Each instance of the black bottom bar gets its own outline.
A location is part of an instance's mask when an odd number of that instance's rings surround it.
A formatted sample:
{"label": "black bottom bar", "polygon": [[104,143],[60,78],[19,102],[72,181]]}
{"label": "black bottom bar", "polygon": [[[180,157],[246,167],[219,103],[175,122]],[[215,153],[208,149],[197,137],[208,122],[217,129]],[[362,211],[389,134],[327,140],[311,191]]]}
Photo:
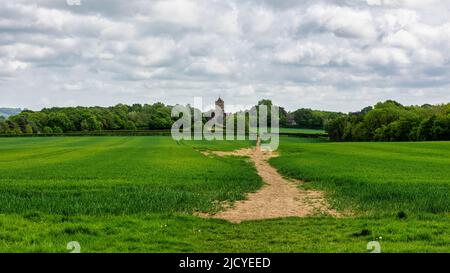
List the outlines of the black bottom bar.
{"label": "black bottom bar", "polygon": [[334,271],[339,270],[365,272],[380,269],[380,273],[386,269],[401,269],[403,273],[408,269],[416,269],[426,265],[429,271],[433,268],[445,268],[450,258],[450,254],[0,254],[0,264],[5,268],[22,269],[26,268],[34,270],[39,269],[62,272],[68,269],[80,272],[96,270],[108,270],[132,272],[139,270],[139,272],[309,272],[312,268],[314,273],[325,270]]}

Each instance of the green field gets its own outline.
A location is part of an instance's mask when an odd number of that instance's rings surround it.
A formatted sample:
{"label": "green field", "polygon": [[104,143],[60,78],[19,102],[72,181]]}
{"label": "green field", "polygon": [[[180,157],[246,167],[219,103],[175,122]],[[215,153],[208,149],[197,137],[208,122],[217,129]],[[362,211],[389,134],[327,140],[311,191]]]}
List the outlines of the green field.
{"label": "green field", "polygon": [[298,139],[290,138],[282,141],[280,149],[282,156],[271,160],[271,164],[275,166],[280,172],[287,176],[308,181],[315,181],[307,185],[315,188],[325,190],[338,208],[354,210],[368,214],[380,214],[395,215],[400,212],[411,214],[436,213],[450,213],[450,142],[430,142],[390,143],[317,143],[313,145],[299,145]]}
{"label": "green field", "polygon": [[331,203],[343,212],[351,211],[351,215],[341,218],[322,217],[278,219],[231,224],[223,220],[198,218],[192,214],[197,211],[210,212],[218,209],[217,201],[243,199],[246,193],[255,191],[263,185],[253,166],[244,159],[231,157],[205,157],[198,150],[231,150],[252,146],[254,142],[175,142],[169,137],[66,137],[44,138],[0,138],[0,252],[67,252],[66,245],[69,241],[79,241],[83,252],[367,252],[366,243],[380,236],[383,252],[450,252],[450,197],[450,142],[418,143],[327,143],[322,140],[293,138],[281,138],[280,158],[271,159],[271,163],[285,175],[312,181],[306,186],[324,190]]}
{"label": "green field", "polygon": [[280,133],[288,133],[297,134],[295,133],[304,134],[326,134],[325,130],[316,129],[312,129],[294,128],[280,128]]}
{"label": "green field", "polygon": [[[168,137],[82,137],[75,138],[1,139],[0,180],[0,213],[25,213],[35,210],[43,213],[100,215],[109,214],[124,214],[146,212],[181,212],[210,211],[214,210],[213,201],[235,200],[244,198],[243,193],[258,189],[262,183],[251,165],[243,164],[243,159],[230,158],[211,160],[194,150],[192,146],[196,144],[177,143]],[[252,142],[216,142],[219,149],[233,149],[237,146],[250,146]],[[209,148],[209,143],[199,143],[198,148]]]}

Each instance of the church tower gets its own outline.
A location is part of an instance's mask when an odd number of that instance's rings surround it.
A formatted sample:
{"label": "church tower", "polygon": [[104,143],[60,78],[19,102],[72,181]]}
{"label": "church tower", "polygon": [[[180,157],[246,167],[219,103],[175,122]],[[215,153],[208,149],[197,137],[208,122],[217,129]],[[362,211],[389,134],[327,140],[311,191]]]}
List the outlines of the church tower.
{"label": "church tower", "polygon": [[[226,117],[224,105],[224,101],[219,97],[217,101],[215,103],[215,109],[211,117],[212,118],[216,119],[216,121],[219,125],[223,126]],[[215,112],[218,111],[217,113]]]}
{"label": "church tower", "polygon": [[225,115],[224,102],[220,97],[219,97],[217,101],[215,102],[216,108],[220,108]]}

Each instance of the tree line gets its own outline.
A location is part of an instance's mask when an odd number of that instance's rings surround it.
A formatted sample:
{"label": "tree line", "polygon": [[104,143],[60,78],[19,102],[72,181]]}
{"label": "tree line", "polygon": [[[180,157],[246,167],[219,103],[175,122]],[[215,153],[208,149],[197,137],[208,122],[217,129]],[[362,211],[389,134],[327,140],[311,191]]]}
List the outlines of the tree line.
{"label": "tree line", "polygon": [[130,106],[122,104],[110,107],[77,107],[55,108],[45,108],[40,111],[23,110],[20,114],[8,117],[8,119],[0,118],[0,134],[45,134],[75,132],[97,131],[106,130],[152,130],[167,129],[171,128],[173,121],[171,114],[172,106],[167,106],[162,103],[156,103],[152,105],[146,104],[134,104]]}
{"label": "tree line", "polygon": [[443,140],[450,140],[450,104],[432,105],[427,104],[420,106],[405,106],[393,100],[378,103],[374,106],[367,107],[358,112],[352,113],[330,120],[325,126],[331,140],[338,141],[420,141]]}
{"label": "tree line", "polygon": [[[438,140],[450,140],[450,104],[413,106],[404,106],[395,101],[389,100],[365,108],[360,111],[346,114],[334,112],[321,111],[302,108],[292,112],[288,112],[280,106],[280,119],[279,123],[281,127],[291,127],[315,129],[325,129],[332,141],[415,141]],[[172,106],[161,103],[153,104],[138,104],[128,105],[120,104],[110,107],[83,107],[45,108],[40,111],[25,110],[18,114],[7,117],[0,117],[0,134],[18,135],[23,134],[57,134],[75,132],[113,131],[124,130],[130,131],[145,130],[166,130],[171,128],[174,121],[179,119],[171,117]],[[260,100],[257,105],[263,105],[272,106],[272,100]],[[202,124],[206,123],[208,118],[203,115]],[[228,117],[236,119],[236,113]],[[200,110],[191,108],[192,113]]]}
{"label": "tree line", "polygon": [[[110,131],[125,130],[129,131],[142,130],[169,130],[176,119],[171,116],[173,106],[156,103],[154,104],[136,104],[130,105],[120,104],[110,107],[63,107],[45,108],[39,111],[24,110],[18,114],[6,118],[0,116],[0,134],[20,135],[21,134],[58,134],[76,132]],[[337,113],[326,112],[307,109],[302,109],[289,113],[282,107],[280,107],[279,123],[281,127],[292,127],[318,129],[323,129],[327,120],[337,115]],[[256,109],[259,105],[274,106],[271,100],[265,99],[258,102]],[[288,123],[288,115],[292,115],[296,122],[295,126]],[[209,112],[203,115],[202,124],[206,123],[208,119],[207,117]],[[234,118],[237,124],[236,112],[227,118]],[[193,116],[194,111],[199,111],[198,109],[190,108]],[[268,120],[270,124],[270,116]]]}
{"label": "tree line", "polygon": [[[166,130],[171,129],[173,124],[179,117],[171,117],[173,106],[160,103],[153,104],[136,104],[130,105],[120,104],[110,107],[63,107],[45,108],[39,111],[24,110],[18,114],[10,116],[7,118],[0,116],[0,134],[14,135],[31,134],[58,134],[80,132],[113,131],[126,130],[126,131],[149,130]],[[187,105],[191,112],[191,118],[194,119],[194,112],[196,112],[202,116],[202,125],[207,122],[210,111],[201,115],[201,111]],[[272,105],[270,100],[264,100],[259,103],[264,104]],[[236,115],[234,114],[228,117],[233,118],[237,124]],[[286,114],[283,109],[284,119]]]}
{"label": "tree line", "polygon": [[302,108],[288,114],[294,122],[293,124],[286,123],[286,127],[300,128],[307,129],[324,129],[329,121],[341,117],[345,114],[337,112],[324,111]]}
{"label": "tree line", "polygon": [[[326,125],[330,120],[335,119],[339,117],[345,116],[345,114],[338,112],[325,111],[308,109],[309,108],[301,108],[291,112],[286,111],[285,108],[279,106],[279,123],[280,127],[287,128],[316,129],[325,129]],[[258,108],[259,105],[265,105],[271,107],[273,104],[271,100],[264,99],[259,101],[256,107]],[[270,121],[270,116],[268,118]]]}

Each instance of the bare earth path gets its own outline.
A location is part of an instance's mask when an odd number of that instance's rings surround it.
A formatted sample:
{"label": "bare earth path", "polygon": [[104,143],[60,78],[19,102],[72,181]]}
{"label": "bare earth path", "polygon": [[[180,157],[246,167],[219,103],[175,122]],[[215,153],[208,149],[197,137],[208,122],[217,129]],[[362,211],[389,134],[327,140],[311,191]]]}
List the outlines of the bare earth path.
{"label": "bare earth path", "polygon": [[[227,208],[223,211],[213,215],[201,215],[201,216],[224,219],[234,223],[239,223],[246,220],[251,220],[277,218],[294,216],[301,217],[320,214],[326,214],[334,216],[340,216],[337,212],[331,209],[329,205],[326,201],[322,192],[313,190],[308,190],[298,189],[297,184],[305,182],[299,181],[287,180],[279,174],[277,170],[267,162],[272,157],[277,156],[274,152],[262,151],[258,142],[257,148],[242,149],[232,152],[211,152],[215,155],[220,156],[247,156],[255,165],[258,174],[263,180],[265,184],[258,192],[248,194],[247,200],[239,201],[235,202],[234,206]],[[205,153],[205,155],[210,155],[211,153]]]}

